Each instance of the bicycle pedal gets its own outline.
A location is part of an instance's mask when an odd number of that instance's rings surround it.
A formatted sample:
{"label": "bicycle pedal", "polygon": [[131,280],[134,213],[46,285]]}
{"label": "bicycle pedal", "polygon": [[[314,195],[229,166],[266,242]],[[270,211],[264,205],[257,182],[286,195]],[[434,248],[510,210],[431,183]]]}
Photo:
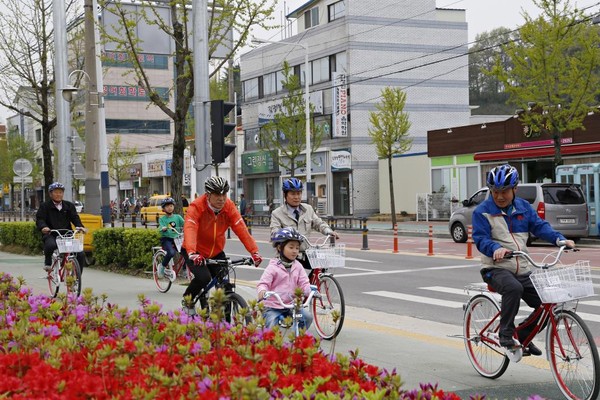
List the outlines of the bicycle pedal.
{"label": "bicycle pedal", "polygon": [[510,348],[506,348],[505,354],[510,361],[514,363],[518,363],[522,358],[524,354],[523,353],[523,348],[520,346],[516,347]]}

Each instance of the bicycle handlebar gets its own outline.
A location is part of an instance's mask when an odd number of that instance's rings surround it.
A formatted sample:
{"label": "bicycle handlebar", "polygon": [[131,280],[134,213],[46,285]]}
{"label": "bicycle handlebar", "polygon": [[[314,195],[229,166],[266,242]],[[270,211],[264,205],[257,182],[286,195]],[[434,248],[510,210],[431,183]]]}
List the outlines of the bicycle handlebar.
{"label": "bicycle handlebar", "polygon": [[310,242],[307,236],[305,235],[301,235],[301,236],[310,248],[319,248],[323,247],[330,242],[330,240],[333,236],[332,234],[328,234],[322,239],[316,239],[314,243]]}
{"label": "bicycle handlebar", "polygon": [[204,259],[203,262],[207,265],[214,265],[225,266],[230,267],[228,266],[247,265],[254,265],[254,260],[250,257],[242,257],[244,258],[236,259]]}
{"label": "bicycle handlebar", "polygon": [[[278,301],[281,306],[287,309],[294,309],[296,306],[295,302],[289,303],[284,303],[281,297],[277,292],[273,291],[266,291],[263,296],[263,297],[260,301],[266,300],[270,297],[274,297]],[[316,288],[311,285],[311,291],[310,293],[302,305],[302,308],[305,308],[309,306],[314,296],[320,297],[320,294]]]}
{"label": "bicycle handlebar", "polygon": [[531,257],[528,253],[521,251],[512,251],[506,254],[504,258],[509,259],[513,257],[523,257],[535,267],[543,269],[547,269],[554,266],[558,263],[563,252],[570,250],[577,251],[580,250],[575,248],[571,249],[566,247],[566,240],[562,240],[557,243],[560,247],[553,261],[548,263],[536,263]]}
{"label": "bicycle handlebar", "polygon": [[[83,235],[85,232],[85,228],[80,227],[76,227],[75,230],[69,229],[51,229],[49,233],[55,233],[61,238],[68,238],[73,237],[75,232],[81,232]],[[60,232],[64,232],[64,234],[62,233]]]}

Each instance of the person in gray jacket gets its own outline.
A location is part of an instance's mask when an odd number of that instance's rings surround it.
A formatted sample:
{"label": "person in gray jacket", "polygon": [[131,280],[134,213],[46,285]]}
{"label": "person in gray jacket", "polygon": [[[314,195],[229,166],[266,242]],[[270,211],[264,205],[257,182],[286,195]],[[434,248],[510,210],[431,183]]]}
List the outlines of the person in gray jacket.
{"label": "person in gray jacket", "polygon": [[[295,228],[301,235],[308,236],[313,230],[318,231],[324,235],[331,235],[339,240],[339,235],[325,222],[317,215],[312,206],[301,202],[303,187],[302,181],[296,178],[285,179],[282,185],[284,204],[274,210],[271,215],[270,225],[271,235],[272,235],[282,228],[291,227]],[[298,259],[306,269],[311,269],[310,264],[304,252],[307,246],[306,243],[302,243],[301,250],[301,254]]]}

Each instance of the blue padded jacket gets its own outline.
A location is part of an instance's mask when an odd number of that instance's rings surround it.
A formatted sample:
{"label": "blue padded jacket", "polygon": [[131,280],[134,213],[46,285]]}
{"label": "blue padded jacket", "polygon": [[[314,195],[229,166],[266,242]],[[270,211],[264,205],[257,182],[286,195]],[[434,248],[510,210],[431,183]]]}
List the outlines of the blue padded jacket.
{"label": "blue padded jacket", "polygon": [[548,222],[540,218],[536,212],[526,200],[516,197],[509,215],[503,212],[494,202],[491,196],[476,208],[473,214],[473,238],[478,250],[482,253],[481,260],[484,268],[502,268],[507,269],[518,275],[528,274],[531,270],[529,264],[525,259],[517,257],[494,262],[492,257],[495,250],[502,247],[515,251],[519,250],[527,252],[526,244],[530,233],[555,245],[558,240],[565,240],[564,236],[554,230]]}

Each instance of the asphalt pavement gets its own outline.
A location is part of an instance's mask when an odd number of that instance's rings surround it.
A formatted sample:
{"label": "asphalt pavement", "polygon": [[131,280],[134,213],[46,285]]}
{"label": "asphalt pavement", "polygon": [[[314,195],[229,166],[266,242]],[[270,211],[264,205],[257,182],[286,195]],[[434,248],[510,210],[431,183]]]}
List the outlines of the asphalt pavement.
{"label": "asphalt pavement", "polygon": [[[331,342],[323,341],[322,347],[325,352],[348,354],[357,350],[358,356],[367,362],[399,373],[407,389],[417,387],[421,383],[438,383],[444,390],[458,392],[464,399],[475,393],[488,393],[491,398],[525,398],[530,394],[541,394],[548,398],[558,398],[546,360],[541,357],[531,357],[511,366],[503,377],[497,380],[488,380],[479,376],[469,364],[463,345],[460,320],[456,326],[404,316],[384,313],[357,307],[347,307],[344,327],[339,337]],[[83,275],[83,287],[92,288],[95,294],[106,293],[109,302],[132,308],[138,305],[140,294],[163,305],[164,310],[178,309],[183,287],[175,287],[165,294],[158,293],[151,279],[147,278],[121,275],[87,267]],[[24,277],[27,284],[37,293],[47,293],[48,289],[41,266],[42,256],[26,256],[0,252],[0,271]],[[248,299],[255,297],[255,288],[249,283],[238,283],[238,292]]]}

